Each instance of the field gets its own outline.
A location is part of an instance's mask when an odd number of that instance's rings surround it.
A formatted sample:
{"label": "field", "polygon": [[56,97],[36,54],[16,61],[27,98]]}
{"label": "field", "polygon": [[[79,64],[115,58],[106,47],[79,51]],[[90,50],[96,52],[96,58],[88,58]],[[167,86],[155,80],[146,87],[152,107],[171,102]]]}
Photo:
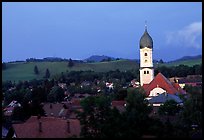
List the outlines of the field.
{"label": "field", "polygon": [[[53,76],[62,72],[73,71],[85,71],[89,70],[97,72],[105,72],[107,71],[119,69],[121,71],[123,71],[133,69],[138,69],[139,67],[139,65],[134,61],[124,60],[120,60],[118,61],[105,62],[91,63],[76,63],[73,67],[69,68],[67,65],[69,64],[66,62],[35,62],[15,63],[7,63],[7,69],[2,71],[2,81],[6,81],[9,80],[18,82],[20,80],[30,80],[35,78],[36,79],[42,79],[45,74],[46,69],[48,68],[51,74],[51,76]],[[35,64],[37,66],[39,71],[39,75],[35,75],[34,72],[34,68]]]}
{"label": "field", "polygon": [[[46,69],[48,68],[50,72],[52,77],[58,74],[61,74],[61,72],[78,71],[85,71],[89,70],[97,72],[107,72],[107,71],[119,69],[121,71],[129,70],[134,69],[139,70],[139,63],[138,65],[135,61],[125,60],[119,60],[117,61],[104,62],[90,63],[76,63],[73,67],[69,68],[68,66],[68,62],[31,62],[11,63],[7,63],[7,69],[2,71],[2,81],[5,81],[9,80],[18,82],[19,80],[23,80],[42,79],[45,74]],[[182,64],[190,66],[192,66],[196,64],[200,64],[202,63],[202,59],[197,59],[193,60],[189,60],[173,62],[169,63],[159,64],[159,66],[165,65],[166,66],[176,66]],[[34,68],[35,64],[37,66],[39,71],[39,75],[35,75],[34,72]]]}

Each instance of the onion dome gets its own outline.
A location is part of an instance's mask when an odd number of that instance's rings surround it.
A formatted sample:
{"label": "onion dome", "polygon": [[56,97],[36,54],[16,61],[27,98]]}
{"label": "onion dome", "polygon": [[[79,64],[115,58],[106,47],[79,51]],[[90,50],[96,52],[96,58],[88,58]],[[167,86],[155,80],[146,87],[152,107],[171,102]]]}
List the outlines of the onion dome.
{"label": "onion dome", "polygon": [[147,31],[147,27],[145,25],[145,31],[140,40],[140,49],[145,48],[143,47],[151,48],[152,50],[153,46],[153,41],[151,37],[148,33]]}

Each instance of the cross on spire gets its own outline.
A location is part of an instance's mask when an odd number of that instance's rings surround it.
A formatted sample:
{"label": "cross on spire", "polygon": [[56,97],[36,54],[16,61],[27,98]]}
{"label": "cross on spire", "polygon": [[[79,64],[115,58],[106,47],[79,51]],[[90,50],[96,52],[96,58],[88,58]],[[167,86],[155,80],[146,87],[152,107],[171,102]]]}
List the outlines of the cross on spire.
{"label": "cross on spire", "polygon": [[145,31],[147,31],[147,21],[145,19]]}

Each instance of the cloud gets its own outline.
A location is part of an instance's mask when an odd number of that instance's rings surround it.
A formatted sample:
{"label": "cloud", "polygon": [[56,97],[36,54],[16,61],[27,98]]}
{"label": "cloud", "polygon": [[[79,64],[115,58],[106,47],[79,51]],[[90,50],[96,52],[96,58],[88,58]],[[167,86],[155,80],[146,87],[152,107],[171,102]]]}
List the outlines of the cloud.
{"label": "cloud", "polygon": [[201,39],[202,35],[202,22],[200,21],[201,22],[196,22],[189,24],[191,25],[186,26],[180,30],[176,31],[168,32],[166,35],[166,43],[169,45],[175,45],[179,46],[188,47],[200,48],[202,47],[199,41],[197,40],[200,39]]}

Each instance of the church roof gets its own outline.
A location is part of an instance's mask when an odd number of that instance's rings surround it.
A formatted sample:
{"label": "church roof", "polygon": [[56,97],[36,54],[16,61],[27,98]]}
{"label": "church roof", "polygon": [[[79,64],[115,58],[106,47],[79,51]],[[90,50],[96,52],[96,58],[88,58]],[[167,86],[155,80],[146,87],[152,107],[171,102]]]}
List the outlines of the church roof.
{"label": "church roof", "polygon": [[153,80],[152,80],[148,86],[146,85],[142,87],[145,89],[145,90],[148,96],[150,93],[150,91],[157,87],[164,88],[162,89],[166,90],[166,92],[170,94],[175,94],[180,92],[173,86],[173,85],[165,76],[160,73],[159,72]]}
{"label": "church roof", "polygon": [[143,47],[153,48],[153,41],[150,35],[148,33],[146,28],[145,31],[140,40],[140,49],[145,48]]}
{"label": "church roof", "polygon": [[171,94],[165,93],[167,94],[160,94],[157,96],[156,96],[149,100],[149,103],[164,103],[168,100],[173,100],[178,103],[182,103],[182,101],[178,96]]}

